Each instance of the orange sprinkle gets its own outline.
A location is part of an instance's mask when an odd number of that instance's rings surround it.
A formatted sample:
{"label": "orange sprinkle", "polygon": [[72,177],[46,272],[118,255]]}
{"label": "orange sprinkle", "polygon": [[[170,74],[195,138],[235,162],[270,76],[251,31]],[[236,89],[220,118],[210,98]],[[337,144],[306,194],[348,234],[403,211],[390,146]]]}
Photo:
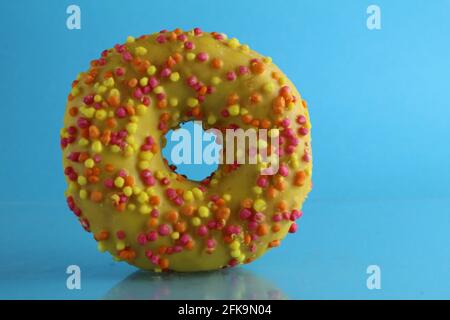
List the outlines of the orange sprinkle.
{"label": "orange sprinkle", "polygon": [[109,238],[109,232],[105,230],[103,230],[98,233],[94,235],[94,239],[97,241],[101,241],[106,240]]}
{"label": "orange sprinkle", "polygon": [[271,231],[275,233],[279,231],[280,231],[281,227],[280,224],[277,223],[273,225],[271,229],[273,230]]}
{"label": "orange sprinkle", "polygon": [[253,73],[258,74],[262,74],[265,70],[265,66],[263,62],[259,61],[255,61],[251,64],[250,68],[252,72]]}
{"label": "orange sprinkle", "polygon": [[174,228],[177,232],[182,233],[186,231],[186,223],[181,221],[179,221],[174,224]]}
{"label": "orange sprinkle", "polygon": [[90,125],[92,126],[89,126],[89,137],[92,139],[96,139],[100,136],[100,132],[98,128],[94,125]]}
{"label": "orange sprinkle", "polygon": [[170,210],[168,213],[167,211],[166,218],[169,222],[174,223],[177,221],[179,216],[178,217],[178,212],[174,210]]}
{"label": "orange sprinkle", "polygon": [[160,197],[156,195],[150,197],[150,201],[149,201],[151,205],[155,206],[159,205],[161,201],[160,202]]}
{"label": "orange sprinkle", "polygon": [[153,217],[149,219],[147,224],[148,224],[149,227],[154,228],[158,226],[158,219]]}
{"label": "orange sprinkle", "polygon": [[117,120],[114,118],[108,118],[106,121],[107,126],[110,128],[115,128],[117,125]]}
{"label": "orange sprinkle", "polygon": [[166,258],[161,258],[159,261],[159,265],[161,269],[167,269],[169,266],[169,260]]}
{"label": "orange sprinkle", "polygon": [[111,106],[115,108],[119,107],[120,103],[120,100],[118,96],[114,95],[107,97],[107,103]]}
{"label": "orange sprinkle", "polygon": [[188,216],[192,216],[194,212],[194,207],[191,205],[183,205],[185,206],[181,207],[181,213],[184,215]]}
{"label": "orange sprinkle", "polygon": [[113,172],[114,170],[114,166],[112,164],[108,163],[109,164],[105,164],[105,170],[108,172]]}
{"label": "orange sprinkle", "polygon": [[213,58],[211,62],[211,64],[214,69],[218,69],[222,68],[223,64],[223,61],[221,59],[217,58]]}
{"label": "orange sprinkle", "polygon": [[260,224],[257,228],[257,235],[259,236],[263,236],[267,234],[268,232],[268,225],[264,223]]}
{"label": "orange sprinkle", "polygon": [[133,88],[138,84],[138,80],[135,78],[131,78],[128,82],[128,86],[131,88]]}
{"label": "orange sprinkle", "polygon": [[78,108],[76,107],[71,107],[69,110],[69,114],[73,117],[75,117],[78,113]]}

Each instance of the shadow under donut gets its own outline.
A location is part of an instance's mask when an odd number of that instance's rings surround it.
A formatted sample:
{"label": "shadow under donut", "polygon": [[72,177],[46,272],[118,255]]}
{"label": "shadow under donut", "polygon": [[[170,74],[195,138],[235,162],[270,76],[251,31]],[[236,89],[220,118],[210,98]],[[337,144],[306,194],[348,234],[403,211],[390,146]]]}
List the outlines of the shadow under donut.
{"label": "shadow under donut", "polygon": [[221,299],[225,300],[242,299],[254,300],[258,299],[265,300],[275,300],[288,299],[286,295],[279,289],[270,283],[249,271],[241,268],[234,268],[208,272],[186,273],[156,273],[145,271],[136,271],[109,290],[103,298],[107,300],[127,300],[131,299],[136,300],[188,300]]}

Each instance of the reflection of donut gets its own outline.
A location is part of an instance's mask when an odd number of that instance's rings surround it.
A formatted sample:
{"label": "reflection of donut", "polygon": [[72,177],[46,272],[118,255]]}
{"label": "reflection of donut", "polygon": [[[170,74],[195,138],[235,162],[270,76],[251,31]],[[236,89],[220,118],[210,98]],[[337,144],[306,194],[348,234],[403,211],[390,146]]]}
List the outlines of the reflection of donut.
{"label": "reflection of donut", "polygon": [[[290,81],[267,57],[263,57],[235,39],[228,40],[224,34],[206,33],[198,29],[186,32],[177,29],[172,32],[166,31],[136,38],[129,37],[126,43],[104,51],[99,59],[92,61],[89,71],[80,74],[74,82],[68,100],[61,138],[65,174],[69,185],[66,194],[68,204],[86,230],[92,231],[101,251],[108,250],[117,260],[124,260],[143,269],[188,271],[209,270],[249,262],[260,256],[269,248],[276,247],[288,232],[295,232],[297,227],[294,221],[301,216],[301,205],[311,187],[310,123],[306,104]],[[170,169],[161,155],[161,138],[169,129],[178,127],[180,123],[192,119],[203,120],[204,128],[238,128],[279,129],[279,148],[269,147],[272,161],[279,159],[279,171],[272,175],[262,175],[260,170],[268,164],[260,161],[256,164],[222,164],[214,174],[200,183],[187,180]],[[278,130],[269,130],[269,136],[276,136]],[[260,140],[259,147],[265,148]]]}
{"label": "reflection of donut", "polygon": [[210,272],[200,272],[192,274],[182,273],[155,273],[144,271],[138,271],[132,274],[108,291],[102,299],[111,300],[212,300],[235,300],[239,299],[258,300],[284,300],[288,298],[286,294],[269,282],[242,268],[236,268]]}

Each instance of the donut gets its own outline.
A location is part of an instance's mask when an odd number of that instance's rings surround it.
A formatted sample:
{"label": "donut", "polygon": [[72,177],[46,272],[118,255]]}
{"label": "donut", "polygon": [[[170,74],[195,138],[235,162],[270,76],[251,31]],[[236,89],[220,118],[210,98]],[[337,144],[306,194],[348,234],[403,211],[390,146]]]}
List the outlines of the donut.
{"label": "donut", "polygon": [[[259,54],[237,40],[217,32],[206,32],[196,28],[189,31],[178,29],[171,31],[165,30],[136,38],[129,36],[124,43],[103,51],[98,59],[91,61],[89,69],[77,76],[68,95],[63,127],[60,134],[64,173],[67,184],[65,195],[69,209],[74,213],[84,229],[92,234],[101,253],[107,251],[118,261],[124,261],[141,269],[184,272],[212,270],[250,263],[272,248],[279,246],[284,236],[297,230],[296,220],[302,216],[302,205],[311,189],[312,161],[309,114],[307,105],[293,84],[268,57]],[[269,163],[259,157],[257,163],[224,163],[210,176],[201,181],[193,181],[178,173],[162,155],[165,134],[186,121],[200,120],[205,130],[247,129],[268,130],[269,136],[276,138],[277,144],[265,145],[271,159],[277,163],[278,169],[270,174],[262,173]]]}

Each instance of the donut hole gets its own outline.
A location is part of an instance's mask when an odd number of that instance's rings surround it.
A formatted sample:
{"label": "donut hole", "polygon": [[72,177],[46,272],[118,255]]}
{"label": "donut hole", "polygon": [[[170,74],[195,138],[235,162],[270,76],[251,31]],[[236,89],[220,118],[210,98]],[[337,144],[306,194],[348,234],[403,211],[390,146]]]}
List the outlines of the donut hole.
{"label": "donut hole", "polygon": [[162,154],[170,169],[192,181],[202,181],[210,177],[218,169],[221,149],[221,145],[216,142],[216,136],[214,133],[204,130],[201,121],[187,121],[168,131],[162,139]]}

